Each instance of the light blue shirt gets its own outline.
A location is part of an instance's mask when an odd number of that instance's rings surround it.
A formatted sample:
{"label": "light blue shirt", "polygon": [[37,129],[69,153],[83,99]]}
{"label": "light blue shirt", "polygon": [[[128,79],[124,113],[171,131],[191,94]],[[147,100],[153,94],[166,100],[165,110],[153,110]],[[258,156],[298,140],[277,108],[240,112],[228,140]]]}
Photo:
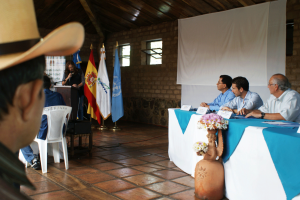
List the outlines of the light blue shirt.
{"label": "light blue shirt", "polygon": [[254,92],[248,91],[245,97],[245,99],[243,99],[240,97],[236,97],[231,101],[223,105],[221,108],[224,107],[228,107],[232,109],[237,109],[238,111],[242,109],[243,108],[252,110],[256,110],[257,109],[263,105],[263,101],[262,100],[258,94]]}
{"label": "light blue shirt", "polygon": [[211,103],[206,104],[210,106],[210,110],[219,110],[221,106],[230,101],[234,99],[235,97],[234,93],[230,90],[232,89],[228,89],[224,94],[222,92],[219,96],[218,94],[218,97]]}

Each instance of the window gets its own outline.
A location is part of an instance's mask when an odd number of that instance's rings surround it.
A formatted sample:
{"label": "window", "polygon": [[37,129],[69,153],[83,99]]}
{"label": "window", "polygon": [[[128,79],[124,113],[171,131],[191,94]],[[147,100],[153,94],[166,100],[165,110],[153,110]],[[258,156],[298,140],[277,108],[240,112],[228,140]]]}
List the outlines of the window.
{"label": "window", "polygon": [[119,52],[120,66],[124,67],[129,66],[130,66],[130,45],[121,45],[123,46],[119,46]]}
{"label": "window", "polygon": [[143,51],[146,55],[146,61],[147,65],[155,65],[162,64],[162,40],[160,39],[161,40],[157,40],[147,41],[146,44],[146,49],[142,49],[142,53]]}
{"label": "window", "polygon": [[286,26],[286,56],[292,56],[293,54],[293,36],[294,22],[292,21],[287,21]]}

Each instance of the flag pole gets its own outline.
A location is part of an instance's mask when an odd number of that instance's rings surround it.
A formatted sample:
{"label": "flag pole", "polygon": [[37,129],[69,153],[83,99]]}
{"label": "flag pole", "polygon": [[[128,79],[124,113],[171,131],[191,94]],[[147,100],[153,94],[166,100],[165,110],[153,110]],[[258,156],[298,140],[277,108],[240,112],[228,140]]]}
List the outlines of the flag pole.
{"label": "flag pole", "polygon": [[[90,118],[91,128],[94,129],[96,128],[96,126],[92,124],[92,114],[90,114]],[[94,49],[93,48],[93,46],[91,42],[90,50]]]}
{"label": "flag pole", "polygon": [[[101,130],[107,130],[108,129],[107,126],[106,127],[104,123],[105,119],[103,117],[102,115],[102,125],[96,129]],[[102,43],[102,48],[104,48],[104,43]]]}
{"label": "flag pole", "polygon": [[122,129],[117,126],[117,122],[116,121],[114,127],[113,127],[109,130],[117,131]]}
{"label": "flag pole", "polygon": [[[117,122],[116,121],[114,127],[113,127],[109,130],[117,131],[122,129],[117,126]],[[118,46],[118,41],[116,41],[116,49]]]}

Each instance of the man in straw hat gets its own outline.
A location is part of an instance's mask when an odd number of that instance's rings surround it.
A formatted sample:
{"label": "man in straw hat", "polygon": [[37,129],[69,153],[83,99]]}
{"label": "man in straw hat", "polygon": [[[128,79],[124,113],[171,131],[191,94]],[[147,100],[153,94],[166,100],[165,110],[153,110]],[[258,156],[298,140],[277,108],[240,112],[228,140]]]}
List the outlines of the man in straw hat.
{"label": "man in straw hat", "polygon": [[82,45],[84,38],[84,29],[82,25],[78,23],[68,23],[54,30],[44,38],[41,38],[38,31],[33,2],[32,0],[1,0],[0,13],[1,19],[5,19],[0,21],[0,124],[0,197],[10,197],[7,199],[26,199],[26,197],[12,187],[13,183],[20,184],[35,188],[28,180],[25,173],[24,166],[14,154],[21,148],[30,144],[38,133],[40,125],[45,96],[43,90],[43,77],[45,65],[45,60],[44,55],[55,56],[69,55],[77,51]]}

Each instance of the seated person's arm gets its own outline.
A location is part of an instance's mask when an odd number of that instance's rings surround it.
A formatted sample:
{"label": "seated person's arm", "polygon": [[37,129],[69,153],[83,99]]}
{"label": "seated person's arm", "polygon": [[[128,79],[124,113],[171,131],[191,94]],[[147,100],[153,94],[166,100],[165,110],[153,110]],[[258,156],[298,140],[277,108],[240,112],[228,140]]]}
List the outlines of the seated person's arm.
{"label": "seated person's arm", "polygon": [[[279,113],[265,113],[264,119],[275,120],[287,120]],[[255,117],[256,118],[261,118],[262,114],[260,113],[263,113],[259,110],[253,110],[253,111],[246,115],[246,119],[247,118],[251,116]]]}
{"label": "seated person's arm", "polygon": [[237,102],[235,97],[234,99],[230,101],[222,106],[221,105],[221,110],[232,111],[234,113],[238,112],[237,111]]}
{"label": "seated person's arm", "polygon": [[237,112],[237,115],[247,115],[249,113],[253,111],[253,110],[248,109],[244,108],[241,109],[241,110]]}
{"label": "seated person's arm", "polygon": [[235,97],[235,96],[232,92],[228,94],[225,99],[224,102],[225,103],[232,101]]}
{"label": "seated person's arm", "polygon": [[202,107],[208,107],[209,109],[209,105],[208,105],[204,102],[203,102],[199,105]]}
{"label": "seated person's arm", "polygon": [[262,101],[259,95],[258,94],[254,94],[249,100],[244,107],[245,109],[249,110],[253,110],[258,108],[261,107],[263,102]]}
{"label": "seated person's arm", "polygon": [[232,113],[238,113],[237,109],[232,109],[228,107],[222,107],[222,110],[234,112]]}

